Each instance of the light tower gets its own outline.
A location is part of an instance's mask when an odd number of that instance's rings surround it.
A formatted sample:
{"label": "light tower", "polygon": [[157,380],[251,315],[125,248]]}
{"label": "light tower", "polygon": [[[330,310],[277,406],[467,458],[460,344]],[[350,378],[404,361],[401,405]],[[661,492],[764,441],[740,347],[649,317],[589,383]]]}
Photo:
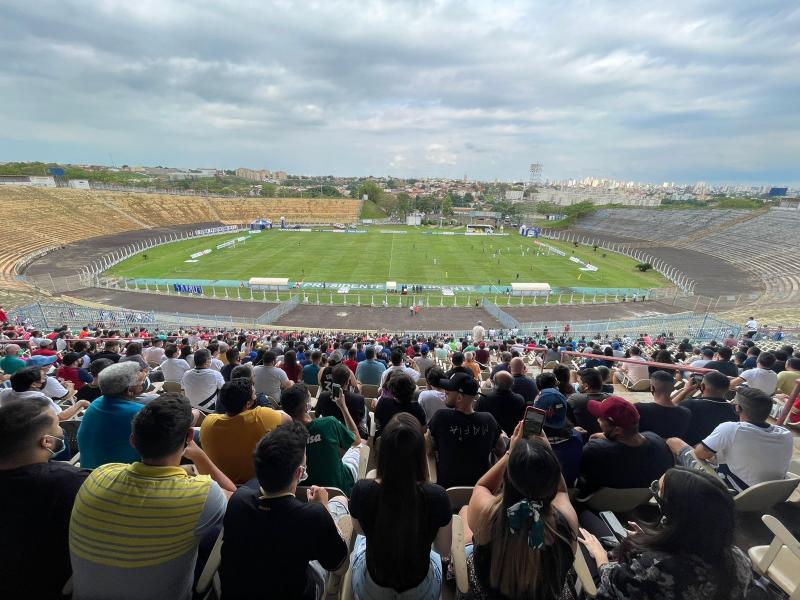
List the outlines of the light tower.
{"label": "light tower", "polygon": [[536,202],[534,193],[537,185],[541,183],[542,165],[540,162],[530,163],[528,187],[530,209],[532,214],[532,218],[535,219],[536,209]]}

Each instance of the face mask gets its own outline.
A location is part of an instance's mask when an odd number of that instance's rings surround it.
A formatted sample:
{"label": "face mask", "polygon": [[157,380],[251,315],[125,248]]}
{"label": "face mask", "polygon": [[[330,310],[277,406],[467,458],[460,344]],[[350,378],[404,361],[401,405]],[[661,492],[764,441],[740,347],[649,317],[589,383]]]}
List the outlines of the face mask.
{"label": "face mask", "polygon": [[52,457],[58,454],[63,451],[66,445],[64,438],[59,437],[47,434],[43,437],[50,438],[55,440],[59,440],[60,444],[56,450],[50,448],[46,448],[51,454]]}
{"label": "face mask", "polygon": [[298,481],[298,483],[302,482],[308,479],[308,475],[306,466],[305,465],[301,465],[302,471],[302,473]]}

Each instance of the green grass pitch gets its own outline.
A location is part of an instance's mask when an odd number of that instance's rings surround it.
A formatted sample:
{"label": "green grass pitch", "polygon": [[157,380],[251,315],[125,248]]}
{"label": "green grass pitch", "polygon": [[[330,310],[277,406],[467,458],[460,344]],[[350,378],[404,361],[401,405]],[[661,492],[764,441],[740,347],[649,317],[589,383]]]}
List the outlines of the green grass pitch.
{"label": "green grass pitch", "polygon": [[[564,250],[568,256],[546,255],[545,250],[536,246],[533,239],[520,237],[513,229],[509,236],[465,236],[462,229],[454,230],[454,235],[426,235],[424,231],[439,231],[425,228],[392,228],[395,234],[380,233],[389,229],[373,225],[367,233],[357,234],[321,232],[283,232],[274,230],[252,235],[234,248],[215,249],[216,245],[245,234],[231,234],[186,240],[150,249],[146,252],[147,260],[140,253],[109,270],[110,275],[131,278],[196,279],[222,279],[247,281],[251,277],[287,277],[291,281],[364,283],[383,283],[396,280],[399,284],[468,285],[508,285],[515,281],[548,283],[553,287],[643,288],[664,286],[668,283],[656,272],[641,273],[635,267],[635,261],[617,254],[582,246],[576,249],[570,244],[541,240]],[[598,272],[584,272],[568,257],[572,254],[598,267]],[[213,251],[192,263],[185,262],[194,253],[209,248]]]}

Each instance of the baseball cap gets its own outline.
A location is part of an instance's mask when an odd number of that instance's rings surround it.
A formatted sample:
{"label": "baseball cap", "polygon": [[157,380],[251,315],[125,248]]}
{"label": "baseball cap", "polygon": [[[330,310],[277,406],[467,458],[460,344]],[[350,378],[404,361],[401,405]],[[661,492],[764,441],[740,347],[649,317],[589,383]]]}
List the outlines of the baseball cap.
{"label": "baseball cap", "polygon": [[68,352],[63,355],[62,360],[62,364],[68,365],[73,363],[82,357],[82,355],[76,352]]}
{"label": "baseball cap", "polygon": [[535,407],[546,411],[544,426],[551,427],[557,429],[561,429],[566,426],[567,410],[567,401],[563,394],[554,388],[545,388],[539,395],[534,403]]}
{"label": "baseball cap", "polygon": [[39,346],[40,348],[44,348],[52,344],[53,342],[52,340],[48,339],[43,339],[39,341]]}
{"label": "baseball cap", "polygon": [[425,354],[429,352],[429,348],[427,344],[423,344],[420,348],[420,350],[421,354]]}
{"label": "baseball cap", "polygon": [[639,424],[639,414],[636,408],[629,402],[623,398],[618,396],[610,396],[601,401],[589,400],[587,407],[588,412],[596,418],[602,418],[617,426],[627,429],[629,429]]}
{"label": "baseball cap", "polygon": [[486,345],[485,342],[481,341],[478,345],[480,349],[484,349]]}
{"label": "baseball cap", "polygon": [[456,373],[449,379],[440,379],[438,387],[445,390],[452,391],[456,391],[469,396],[474,396],[478,394],[479,390],[479,383],[470,375],[466,373]]}
{"label": "baseball cap", "polygon": [[335,351],[330,355],[328,360],[331,365],[336,364],[342,362],[342,355],[338,350],[336,351]]}
{"label": "baseball cap", "polygon": [[56,355],[50,356],[35,355],[28,358],[26,362],[27,366],[43,366],[50,365],[54,363],[59,359]]}

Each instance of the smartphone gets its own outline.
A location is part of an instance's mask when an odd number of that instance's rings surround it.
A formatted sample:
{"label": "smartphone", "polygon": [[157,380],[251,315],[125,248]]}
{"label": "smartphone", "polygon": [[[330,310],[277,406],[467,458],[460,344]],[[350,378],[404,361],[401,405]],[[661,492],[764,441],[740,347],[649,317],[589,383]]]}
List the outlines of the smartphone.
{"label": "smartphone", "polygon": [[543,410],[530,406],[526,408],[523,425],[523,436],[528,437],[532,435],[537,435],[541,434],[546,414],[547,413]]}
{"label": "smartphone", "polygon": [[598,514],[609,528],[620,541],[627,537],[628,533],[612,511],[603,511]]}
{"label": "smartphone", "polygon": [[341,385],[334,383],[331,386],[331,393],[333,398],[338,398],[342,391],[342,389]]}

